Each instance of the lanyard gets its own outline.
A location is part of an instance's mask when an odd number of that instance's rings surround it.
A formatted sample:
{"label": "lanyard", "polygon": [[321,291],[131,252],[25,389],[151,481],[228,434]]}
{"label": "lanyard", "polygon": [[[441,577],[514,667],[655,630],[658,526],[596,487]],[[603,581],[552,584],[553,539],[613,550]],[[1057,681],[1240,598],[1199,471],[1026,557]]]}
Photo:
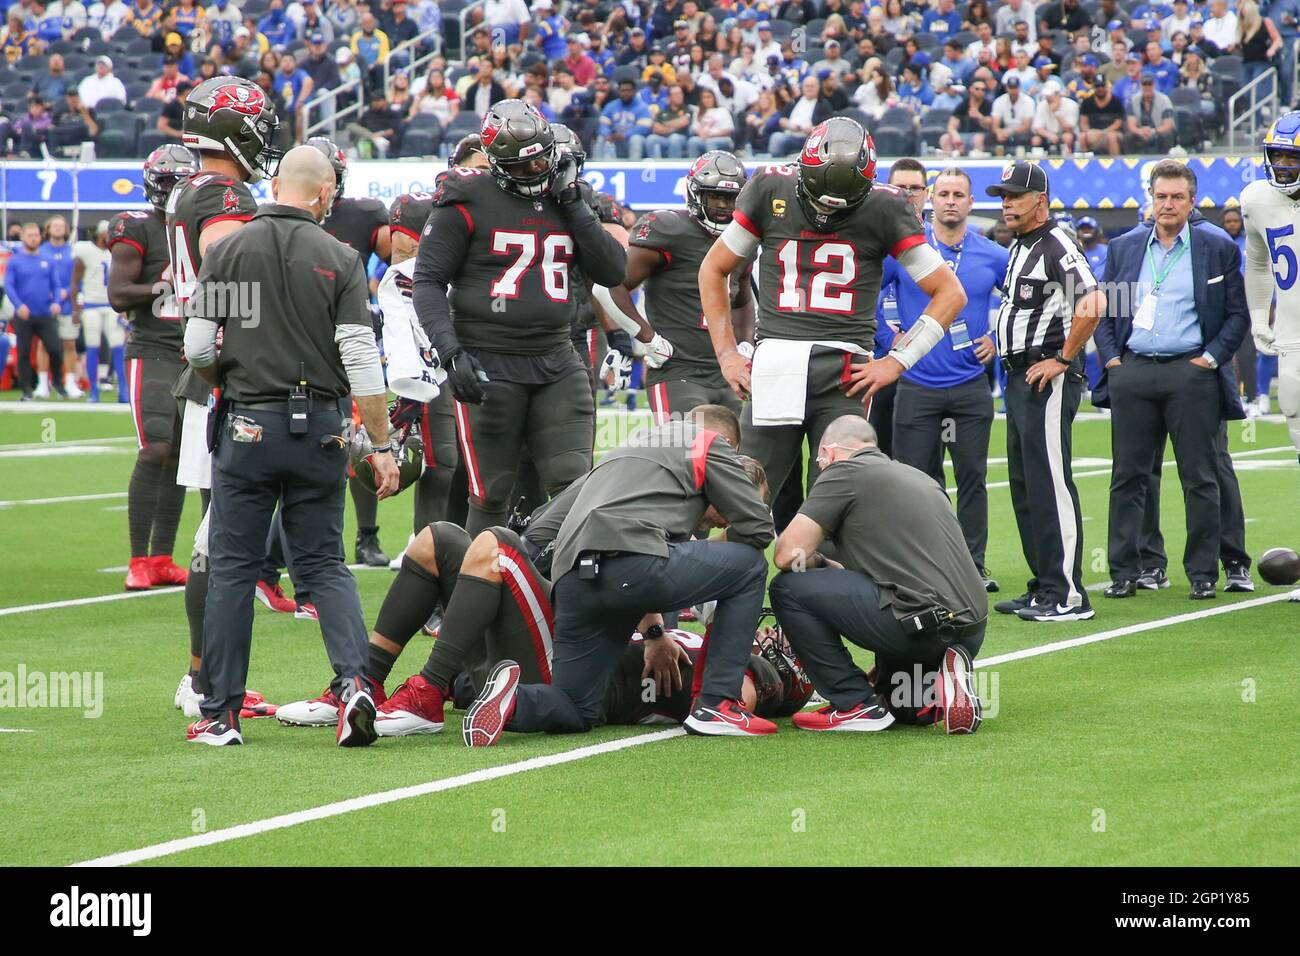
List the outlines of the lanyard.
{"label": "lanyard", "polygon": [[[937,240],[934,233],[932,226],[927,226],[928,236],[931,244],[939,251],[942,258],[945,249],[956,253],[956,258],[950,262],[953,273],[956,274],[960,266],[961,259],[964,251],[965,240],[964,239],[955,246],[950,246]],[[945,263],[950,261],[945,258]]]}
{"label": "lanyard", "polygon": [[1154,280],[1153,287],[1151,291],[1152,295],[1158,296],[1162,285],[1174,266],[1186,251],[1189,243],[1182,243],[1176,251],[1168,255],[1161,270],[1157,274],[1151,252],[1151,245],[1147,246],[1147,257],[1148,265]]}

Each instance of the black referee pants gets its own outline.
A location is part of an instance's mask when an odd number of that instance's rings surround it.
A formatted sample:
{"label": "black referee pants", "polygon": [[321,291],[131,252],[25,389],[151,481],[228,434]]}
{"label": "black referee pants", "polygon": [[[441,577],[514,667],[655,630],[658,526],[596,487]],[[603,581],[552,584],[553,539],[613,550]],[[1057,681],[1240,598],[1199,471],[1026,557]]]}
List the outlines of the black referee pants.
{"label": "black referee pants", "polygon": [[1039,595],[1042,602],[1073,607],[1090,606],[1082,581],[1083,534],[1078,494],[1072,475],[1072,424],[1081,401],[1082,383],[1071,374],[1083,365],[1077,358],[1069,372],[1056,376],[1042,392],[1025,381],[1026,369],[1009,371],[1005,395],[1007,414],[1007,448],[1011,495],[1024,555],[1032,574],[1026,589]]}
{"label": "black referee pants", "polygon": [[363,677],[368,654],[368,636],[356,583],[344,562],[342,545],[347,452],[336,444],[321,447],[323,436],[340,434],[343,415],[337,408],[311,411],[308,435],[289,435],[287,410],[237,410],[232,412],[254,421],[263,428],[261,442],[237,442],[224,433],[214,455],[210,534],[211,571],[205,611],[203,657],[200,679],[208,693],[201,706],[205,716],[218,717],[240,708],[244,698],[252,637],[254,595],[277,502],[282,502],[282,520],[295,578],[311,594],[335,677],[331,686],[338,694],[348,679]]}
{"label": "black referee pants", "polygon": [[740,543],[693,541],[670,546],[668,557],[623,553],[604,556],[596,579],[581,580],[575,567],[557,581],[554,592],[556,618],[551,684],[520,685],[509,729],[516,732],[584,732],[603,722],[607,688],[620,663],[634,628],[647,612],[686,607],[716,599],[715,613],[696,663],[692,692],[700,705],[714,706],[726,699],[738,699],[763,602],[768,564],[763,552]]}
{"label": "black referee pants", "polygon": [[991,429],[994,418],[993,404],[986,377],[983,373],[970,381],[947,388],[926,387],[904,380],[899,381],[894,413],[895,436],[893,456],[896,460],[925,472],[946,488],[943,460],[945,447],[953,462],[957,488],[957,514],[968,549],[976,565],[984,569],[988,529],[988,506],[986,482]]}

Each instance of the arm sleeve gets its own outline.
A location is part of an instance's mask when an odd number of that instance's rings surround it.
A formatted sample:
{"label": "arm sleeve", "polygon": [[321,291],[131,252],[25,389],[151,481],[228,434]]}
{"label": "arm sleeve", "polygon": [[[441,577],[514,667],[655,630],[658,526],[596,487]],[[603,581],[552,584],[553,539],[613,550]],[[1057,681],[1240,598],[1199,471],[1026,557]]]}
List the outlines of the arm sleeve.
{"label": "arm sleeve", "polygon": [[621,284],[626,273],[626,253],[620,242],[607,232],[596,215],[586,203],[579,201],[561,205],[568,226],[573,235],[577,261],[586,276],[594,282],[607,287]]}
{"label": "arm sleeve", "polygon": [[1246,236],[1245,277],[1244,283],[1246,300],[1252,332],[1267,336],[1274,289],[1274,280],[1270,256],[1265,238],[1260,229],[1255,226],[1247,208],[1243,206]]}
{"label": "arm sleeve", "polygon": [[420,243],[415,267],[413,300],[417,316],[427,335],[444,360],[449,360],[461,348],[453,327],[447,289],[468,252],[470,237],[468,221],[460,209],[453,206],[437,206],[431,213]]}
{"label": "arm sleeve", "polygon": [[763,502],[757,489],[745,473],[734,452],[719,438],[714,438],[707,453],[703,491],[707,499],[728,521],[727,540],[749,545],[761,551],[774,539],[774,527],[771,512]]}
{"label": "arm sleeve", "polygon": [[944,261],[939,252],[927,243],[922,242],[911,246],[905,250],[896,261],[891,257],[888,261],[894,261],[905,270],[913,281],[918,283],[937,269],[944,267]]}
{"label": "arm sleeve", "polygon": [[336,295],[335,340],[354,396],[384,395],[387,390],[373,327],[373,321],[368,304],[368,286],[360,256],[354,254],[352,268],[345,283]]}

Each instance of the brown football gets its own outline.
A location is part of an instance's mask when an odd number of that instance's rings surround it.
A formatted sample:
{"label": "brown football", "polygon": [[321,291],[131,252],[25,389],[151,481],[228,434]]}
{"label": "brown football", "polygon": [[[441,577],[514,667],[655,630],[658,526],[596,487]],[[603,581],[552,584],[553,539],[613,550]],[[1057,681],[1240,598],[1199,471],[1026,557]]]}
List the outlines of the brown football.
{"label": "brown football", "polygon": [[1274,585],[1290,586],[1300,581],[1300,555],[1295,550],[1287,548],[1272,548],[1265,552],[1258,561],[1258,569],[1261,576],[1267,583]]}

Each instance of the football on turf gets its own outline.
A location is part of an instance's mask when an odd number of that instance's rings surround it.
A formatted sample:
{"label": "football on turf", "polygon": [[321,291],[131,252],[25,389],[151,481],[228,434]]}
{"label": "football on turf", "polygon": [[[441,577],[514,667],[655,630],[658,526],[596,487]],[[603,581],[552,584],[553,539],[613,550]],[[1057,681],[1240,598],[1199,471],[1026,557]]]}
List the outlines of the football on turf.
{"label": "football on turf", "polygon": [[1272,548],[1265,552],[1258,561],[1258,569],[1262,578],[1269,584],[1288,586],[1296,584],[1300,579],[1300,555],[1295,550],[1287,548]]}

